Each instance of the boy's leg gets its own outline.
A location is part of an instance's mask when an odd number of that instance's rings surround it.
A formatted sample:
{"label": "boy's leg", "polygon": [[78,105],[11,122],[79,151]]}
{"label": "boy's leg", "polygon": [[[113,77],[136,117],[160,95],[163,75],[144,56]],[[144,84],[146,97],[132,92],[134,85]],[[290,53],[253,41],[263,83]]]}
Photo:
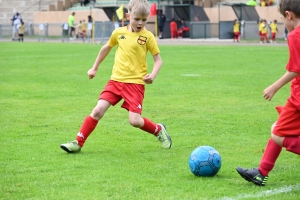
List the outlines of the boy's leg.
{"label": "boy's leg", "polygon": [[282,148],[282,147],[277,144],[271,139],[269,139],[268,143],[267,143],[265,151],[261,160],[258,168],[260,172],[263,176],[268,176],[269,173],[273,168],[277,159],[281,152]]}
{"label": "boy's leg", "polygon": [[270,139],[267,144],[265,151],[261,160],[258,168],[248,169],[246,169],[239,167],[236,168],[237,172],[246,180],[260,186],[265,186],[266,183],[268,179],[268,173],[272,170],[277,159],[280,154],[282,147],[278,145],[271,139]]}
{"label": "boy's leg", "polygon": [[145,131],[156,136],[161,143],[163,148],[171,148],[172,144],[172,142],[171,138],[168,134],[166,130],[166,127],[162,124],[157,124],[153,122],[146,118],[141,118],[144,120],[144,124],[140,129]]}
{"label": "boy's leg", "polygon": [[111,105],[108,101],[101,99],[100,99],[90,115],[86,117],[77,135],[76,140],[78,141],[78,145],[83,146],[85,142],[88,137],[96,127],[98,123],[98,122],[104,115],[107,110]]}
{"label": "boy's leg", "polygon": [[277,144],[282,146],[286,148],[286,150],[296,154],[300,155],[300,125],[299,127],[300,121],[300,110],[297,109],[294,105],[289,102],[288,101],[284,107],[276,107],[276,108],[280,114],[280,116],[274,127],[273,133],[272,136],[273,139]]}
{"label": "boy's leg", "polygon": [[78,133],[76,137],[77,142],[78,140],[78,145],[82,147],[83,146],[85,142],[88,137],[96,127],[99,121],[93,118],[89,115],[84,120]]}
{"label": "boy's leg", "polygon": [[89,136],[97,126],[98,122],[103,116],[104,114],[110,106],[111,105],[108,101],[100,99],[90,115],[85,118],[78,133],[76,137],[76,140],[71,142],[67,143],[61,145],[61,148],[69,153],[78,152],[80,151],[85,142]]}
{"label": "boy's leg", "polygon": [[134,84],[123,84],[122,91],[122,96],[124,100],[124,101],[121,107],[124,108],[129,111],[129,121],[131,125],[147,132],[156,136],[161,143],[164,149],[165,148],[170,148],[172,144],[172,143],[171,139],[166,130],[165,126],[161,124],[157,124],[148,119],[141,116],[143,104],[145,86],[144,85]]}

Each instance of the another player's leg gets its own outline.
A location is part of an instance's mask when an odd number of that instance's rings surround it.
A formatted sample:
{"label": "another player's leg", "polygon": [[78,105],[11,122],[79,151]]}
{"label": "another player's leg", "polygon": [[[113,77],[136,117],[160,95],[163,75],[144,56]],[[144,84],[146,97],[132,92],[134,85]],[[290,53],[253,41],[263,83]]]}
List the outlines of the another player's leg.
{"label": "another player's leg", "polygon": [[300,125],[299,127],[300,119],[300,110],[299,110],[291,103],[289,102],[288,101],[284,107],[279,106],[275,108],[277,109],[277,110],[280,114],[278,121],[276,123],[272,132],[272,138],[274,142],[281,146],[286,148],[286,150],[296,154],[300,155]]}
{"label": "another player's leg", "polygon": [[85,142],[89,136],[97,126],[98,122],[103,116],[104,114],[110,106],[111,105],[108,101],[100,99],[90,115],[85,118],[81,127],[76,137],[76,140],[63,144],[59,146],[64,150],[69,153],[75,153],[80,151]]}
{"label": "another player's leg", "polygon": [[[281,152],[282,148],[281,146],[277,144],[271,139],[270,138],[267,144],[263,155],[258,168],[246,169],[241,167],[237,167],[236,169],[239,174],[246,180],[260,186],[265,186],[266,183],[268,179],[268,175],[269,173],[273,168],[277,159]],[[276,122],[272,125],[271,129],[271,133],[274,133],[273,132]]]}
{"label": "another player's leg", "polygon": [[246,180],[260,186],[265,186],[266,183],[268,179],[268,173],[272,170],[277,159],[280,154],[282,147],[278,145],[271,139],[270,138],[267,145],[263,156],[260,162],[260,164],[258,168],[246,169],[241,167],[237,167],[236,169],[239,174]]}

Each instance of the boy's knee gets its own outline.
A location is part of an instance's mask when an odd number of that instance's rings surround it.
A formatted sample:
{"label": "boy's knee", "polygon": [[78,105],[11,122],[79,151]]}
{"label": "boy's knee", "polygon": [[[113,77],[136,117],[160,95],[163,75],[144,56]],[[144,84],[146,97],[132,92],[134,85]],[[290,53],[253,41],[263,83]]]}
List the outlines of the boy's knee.
{"label": "boy's knee", "polygon": [[131,126],[138,128],[140,128],[140,124],[138,120],[134,119],[129,119],[129,122]]}
{"label": "boy's knee", "polygon": [[91,115],[91,117],[97,120],[99,120],[103,117],[104,113],[101,108],[97,107],[95,107],[92,112]]}
{"label": "boy's knee", "polygon": [[282,146],[284,138],[285,137],[282,137],[272,133],[271,136],[272,139],[277,145]]}

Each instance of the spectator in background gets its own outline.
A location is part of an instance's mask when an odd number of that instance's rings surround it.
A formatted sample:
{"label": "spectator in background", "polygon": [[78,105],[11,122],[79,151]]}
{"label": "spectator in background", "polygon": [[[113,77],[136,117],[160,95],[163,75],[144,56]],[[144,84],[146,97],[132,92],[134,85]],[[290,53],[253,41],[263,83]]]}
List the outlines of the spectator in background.
{"label": "spectator in background", "polygon": [[18,12],[13,16],[12,20],[11,18],[13,28],[12,33],[12,41],[17,40],[19,26],[21,25],[22,19],[19,13]]}
{"label": "spectator in background", "polygon": [[93,26],[92,26],[93,20],[91,16],[90,14],[88,17],[88,24],[90,25],[87,25],[91,27],[90,30],[91,28],[91,34],[90,34],[92,38],[93,36],[93,29],[92,31]]}
{"label": "spectator in background", "polygon": [[266,5],[266,4],[265,0],[260,0],[260,5],[261,7],[265,7]]}
{"label": "spectator in background", "polygon": [[171,38],[174,39],[172,38],[177,38],[177,22],[176,24],[174,17],[170,23]]}
{"label": "spectator in background", "polygon": [[159,33],[159,39],[162,39],[163,38],[163,34],[164,26],[166,20],[166,16],[164,15],[162,10],[159,10],[158,17],[157,15],[158,19]]}
{"label": "spectator in background", "polygon": [[263,19],[260,19],[256,22],[258,23],[258,27],[259,33],[258,31],[259,35],[259,38],[261,38],[261,32],[263,21]]}
{"label": "spectator in background", "polygon": [[87,24],[83,18],[82,25],[82,31],[84,38],[88,37],[86,36],[87,28]]}
{"label": "spectator in background", "polygon": [[177,36],[179,37],[183,37],[183,33],[189,31],[190,29],[185,23],[184,19],[181,19],[181,25],[178,30],[177,32]]}
{"label": "spectator in background", "polygon": [[285,40],[287,40],[288,32],[287,28],[286,27],[284,31],[285,35]]}
{"label": "spectator in background", "polygon": [[96,0],[91,0],[91,4],[93,8],[94,6],[95,8]]}
{"label": "spectator in background", "polygon": [[270,24],[271,34],[271,40],[270,38],[271,43],[276,43],[276,34],[278,31],[277,24],[277,20],[275,20]]}
{"label": "spectator in background", "polygon": [[77,31],[76,38],[82,38],[84,40],[82,28],[82,21],[80,20],[78,25],[77,26]]}
{"label": "spectator in background", "polygon": [[270,6],[274,5],[274,0],[268,0],[268,6]]}
{"label": "spectator in background", "polygon": [[75,23],[75,19],[74,15],[75,17],[75,12],[73,12],[68,18],[69,29],[70,33],[70,39],[74,39],[75,37],[75,28],[74,21]]}
{"label": "spectator in background", "polygon": [[18,36],[19,36],[18,40],[23,42],[24,38],[23,40],[24,36],[24,30],[25,28],[24,23],[22,20],[21,24],[18,29]]}
{"label": "spectator in background", "polygon": [[240,22],[236,19],[234,20],[233,29],[234,36],[233,38],[233,42],[239,42],[240,40]]}
{"label": "spectator in background", "polygon": [[85,6],[89,4],[90,2],[90,0],[80,0],[80,4],[81,6]]}
{"label": "spectator in background", "polygon": [[267,34],[268,34],[268,32],[267,21],[265,20],[264,19],[261,25],[261,39],[260,43],[264,43],[264,41],[265,39],[267,43],[269,42]]}

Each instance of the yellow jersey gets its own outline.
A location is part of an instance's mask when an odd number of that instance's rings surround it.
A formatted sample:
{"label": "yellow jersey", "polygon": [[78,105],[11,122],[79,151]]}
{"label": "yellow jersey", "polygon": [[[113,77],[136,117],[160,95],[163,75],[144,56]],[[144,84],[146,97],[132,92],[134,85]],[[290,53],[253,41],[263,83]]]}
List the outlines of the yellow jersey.
{"label": "yellow jersey", "polygon": [[234,24],[233,27],[233,32],[240,32],[240,22],[239,24],[238,22]]}
{"label": "yellow jersey", "polygon": [[87,29],[87,25],[84,21],[82,24],[82,31],[86,31]]}
{"label": "yellow jersey", "polygon": [[265,23],[261,23],[261,30],[260,30],[262,34],[266,34],[268,32],[267,27]]}
{"label": "yellow jersey", "polygon": [[82,30],[82,24],[78,24],[77,29],[79,33],[82,33],[83,28]]}
{"label": "yellow jersey", "polygon": [[111,80],[128,83],[145,84],[142,79],[146,75],[148,71],[147,60],[147,56],[148,50],[152,56],[160,53],[156,40],[153,34],[145,28],[139,32],[133,32],[129,31],[127,27],[121,27],[114,30],[107,44],[111,47],[118,45],[116,50],[113,69],[112,70]]}
{"label": "yellow jersey", "polygon": [[20,25],[19,28],[18,33],[20,34],[24,34],[24,25]]}
{"label": "yellow jersey", "polygon": [[276,33],[277,31],[277,23],[272,22],[270,25],[271,31],[272,33]]}
{"label": "yellow jersey", "polygon": [[259,21],[258,26],[259,31],[263,30],[262,29],[262,24],[264,23],[260,22]]}

